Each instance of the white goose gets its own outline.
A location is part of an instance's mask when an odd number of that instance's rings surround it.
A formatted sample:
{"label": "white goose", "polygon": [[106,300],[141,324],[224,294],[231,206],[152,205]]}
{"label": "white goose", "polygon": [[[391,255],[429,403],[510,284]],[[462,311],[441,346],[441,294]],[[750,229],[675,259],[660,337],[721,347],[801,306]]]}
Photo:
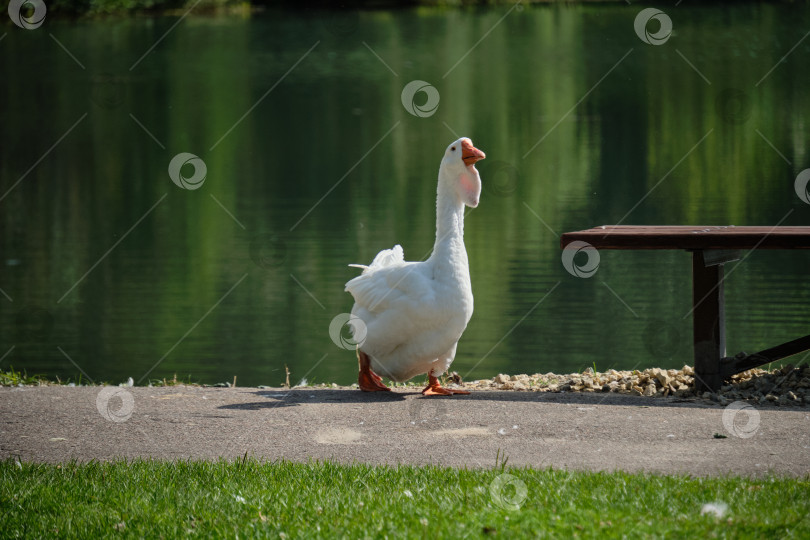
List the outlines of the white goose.
{"label": "white goose", "polygon": [[362,332],[361,323],[353,318],[352,329],[358,343],[359,387],[364,391],[389,391],[378,373],[394,381],[404,381],[423,373],[428,373],[429,383],[422,393],[426,395],[468,394],[468,392],[443,388],[436,377],[448,369],[454,358],[458,342],[473,312],[473,300],[467,255],[463,239],[464,205],[474,208],[478,205],[481,189],[481,180],[474,164],[487,156],[474,146],[469,138],[461,138],[448,146],[440,165],[437,192],[437,221],[436,240],[431,256],[423,262],[406,262],[401,246],[381,251],[370,265],[349,265],[363,268],[362,274],[346,283],[346,289],[355,299],[352,315],[364,322],[366,331]]}

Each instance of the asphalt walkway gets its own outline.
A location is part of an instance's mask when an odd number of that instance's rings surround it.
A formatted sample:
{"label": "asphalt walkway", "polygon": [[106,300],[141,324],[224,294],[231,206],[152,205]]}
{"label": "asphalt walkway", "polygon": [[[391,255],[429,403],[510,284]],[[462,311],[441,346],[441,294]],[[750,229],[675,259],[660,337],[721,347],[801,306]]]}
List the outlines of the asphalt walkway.
{"label": "asphalt walkway", "polygon": [[428,464],[474,467],[493,467],[497,455],[506,456],[510,465],[595,470],[647,471],[701,475],[733,474],[757,476],[770,472],[794,477],[810,474],[810,410],[778,407],[737,409],[706,402],[600,394],[475,391],[469,396],[426,398],[414,390],[370,394],[350,389],[298,388],[291,389],[209,388],[186,386],[143,388],[47,386],[43,387],[0,388],[0,458],[17,457],[26,461],[107,460],[118,458],[200,459],[233,458],[249,455],[270,460],[282,458],[299,461],[332,459],[346,462]]}

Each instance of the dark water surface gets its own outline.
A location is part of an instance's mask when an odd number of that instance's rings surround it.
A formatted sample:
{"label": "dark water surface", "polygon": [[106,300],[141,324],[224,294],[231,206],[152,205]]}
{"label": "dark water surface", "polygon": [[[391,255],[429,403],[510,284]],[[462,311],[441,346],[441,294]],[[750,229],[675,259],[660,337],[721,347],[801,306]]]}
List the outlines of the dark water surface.
{"label": "dark water surface", "polygon": [[[49,20],[37,30],[0,26],[0,31],[0,270],[0,367],[66,377],[83,372],[96,381],[172,377],[214,382],[238,376],[239,385],[279,384],[288,364],[294,380],[349,382],[356,378],[356,358],[330,339],[330,322],[353,305],[342,285],[357,273],[347,263],[368,263],[378,251],[400,243],[409,259],[425,258],[433,245],[436,174],[443,149],[458,135],[469,136],[489,157],[478,165],[485,186],[480,205],[467,217],[466,230],[476,308],[453,367],[467,378],[509,373],[691,365],[690,258],[685,252],[602,252],[599,269],[590,279],[576,278],[562,267],[558,234],[607,223],[664,224],[809,225],[810,207],[795,194],[794,180],[810,163],[810,8],[806,6],[757,4],[699,8],[684,5],[665,8],[674,29],[665,44],[646,44],[634,31],[637,5],[382,11],[344,13],[269,12],[249,18],[185,17],[146,18],[69,22]],[[727,266],[729,352],[752,351],[808,333],[808,252],[762,252]],[[167,173],[172,158],[184,151],[200,157],[207,171],[204,182],[187,191],[174,184]],[[419,117],[406,111],[400,92],[412,80],[428,81],[440,95],[439,107]],[[413,104],[431,110],[420,92]],[[656,35],[659,22],[650,21],[646,29]],[[182,167],[185,178],[202,168]]]}

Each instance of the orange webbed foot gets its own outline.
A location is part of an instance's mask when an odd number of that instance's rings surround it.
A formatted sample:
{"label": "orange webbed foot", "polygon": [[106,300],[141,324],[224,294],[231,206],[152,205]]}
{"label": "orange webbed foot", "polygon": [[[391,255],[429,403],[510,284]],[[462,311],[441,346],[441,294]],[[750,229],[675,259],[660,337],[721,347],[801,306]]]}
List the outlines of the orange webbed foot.
{"label": "orange webbed foot", "polygon": [[368,356],[358,348],[359,370],[358,385],[361,390],[366,392],[385,391],[391,391],[391,389],[382,383],[382,378],[370,368],[370,360]]}
{"label": "orange webbed foot", "polygon": [[391,391],[391,389],[383,384],[379,376],[374,377],[375,373],[371,372],[366,373],[361,371],[359,375],[358,382],[359,388],[363,391],[367,392],[384,391]]}
{"label": "orange webbed foot", "polygon": [[445,395],[455,395],[453,394],[467,395],[471,393],[467,391],[452,389],[442,387],[437,378],[430,373],[429,376],[429,384],[421,393],[426,396]]}

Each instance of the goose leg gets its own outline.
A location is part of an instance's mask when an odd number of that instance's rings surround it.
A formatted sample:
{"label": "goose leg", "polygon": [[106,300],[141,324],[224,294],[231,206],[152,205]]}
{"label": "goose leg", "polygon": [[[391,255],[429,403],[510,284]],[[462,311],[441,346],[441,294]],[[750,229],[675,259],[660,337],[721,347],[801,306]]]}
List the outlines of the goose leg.
{"label": "goose leg", "polygon": [[373,371],[370,366],[370,359],[367,354],[358,348],[357,351],[359,366],[359,371],[358,384],[360,389],[367,392],[382,391],[389,391],[392,390],[382,383],[382,378]]}
{"label": "goose leg", "polygon": [[429,384],[421,393],[426,396],[435,395],[471,394],[467,391],[450,389],[441,386],[438,379],[433,375],[432,370],[429,374]]}

